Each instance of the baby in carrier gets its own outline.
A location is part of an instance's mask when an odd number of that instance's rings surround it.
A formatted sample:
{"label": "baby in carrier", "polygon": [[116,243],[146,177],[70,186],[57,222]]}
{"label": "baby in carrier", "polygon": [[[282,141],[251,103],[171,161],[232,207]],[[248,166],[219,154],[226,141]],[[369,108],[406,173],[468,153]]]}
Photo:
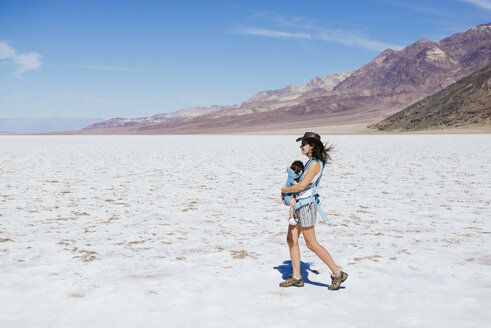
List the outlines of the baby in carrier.
{"label": "baby in carrier", "polygon": [[[291,165],[287,170],[288,174],[288,177],[286,182],[286,186],[289,187],[293,185],[298,183],[299,179],[302,174],[304,170],[304,164],[300,161],[294,161]],[[284,194],[284,200],[287,205],[289,205],[289,221],[288,219],[290,225],[296,225],[296,222],[294,218],[294,210],[293,206],[297,203],[293,194]]]}

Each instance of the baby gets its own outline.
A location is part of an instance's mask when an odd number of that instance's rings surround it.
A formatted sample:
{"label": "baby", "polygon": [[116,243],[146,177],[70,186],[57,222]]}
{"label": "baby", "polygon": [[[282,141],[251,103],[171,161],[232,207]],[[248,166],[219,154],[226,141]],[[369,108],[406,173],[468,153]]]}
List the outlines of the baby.
{"label": "baby", "polygon": [[[286,182],[286,186],[289,187],[297,183],[300,177],[304,170],[304,164],[300,161],[294,161],[291,165],[287,170],[288,174],[288,177]],[[296,225],[296,222],[294,218],[294,209],[293,207],[296,203],[296,201],[292,194],[284,194],[284,200],[286,204],[290,206],[289,211],[289,221],[288,219],[290,225]]]}

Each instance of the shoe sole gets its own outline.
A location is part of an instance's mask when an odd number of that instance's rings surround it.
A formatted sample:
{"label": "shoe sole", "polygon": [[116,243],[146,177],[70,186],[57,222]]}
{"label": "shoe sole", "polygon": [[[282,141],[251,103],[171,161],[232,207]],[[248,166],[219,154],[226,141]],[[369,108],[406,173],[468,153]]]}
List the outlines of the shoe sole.
{"label": "shoe sole", "polygon": [[293,285],[286,286],[278,285],[283,288],[294,287],[304,287],[304,284],[299,285],[295,284],[291,284]]}
{"label": "shoe sole", "polygon": [[[281,283],[278,285],[283,288],[290,287],[303,287],[304,285],[304,281],[302,280],[301,284],[292,284],[287,286],[281,285]],[[291,279],[293,275],[291,274],[288,279]]]}

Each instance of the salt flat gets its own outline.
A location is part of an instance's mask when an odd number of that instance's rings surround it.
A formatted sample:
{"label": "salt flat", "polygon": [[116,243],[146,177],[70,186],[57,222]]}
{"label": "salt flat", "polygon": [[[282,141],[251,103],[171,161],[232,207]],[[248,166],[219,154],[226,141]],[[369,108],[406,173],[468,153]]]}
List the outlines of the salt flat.
{"label": "salt flat", "polygon": [[286,177],[285,169],[293,160],[302,158],[294,136],[0,136],[0,327],[251,327],[484,327],[491,322],[491,206],[491,135],[417,135],[323,136],[335,144],[334,161],[328,168],[319,189],[330,222],[317,224],[317,237],[350,276],[342,290],[328,292],[329,270],[301,241],[302,270],[306,283],[304,288],[279,289],[278,283],[290,273],[288,249],[285,242],[288,208],[279,202],[279,191]]}

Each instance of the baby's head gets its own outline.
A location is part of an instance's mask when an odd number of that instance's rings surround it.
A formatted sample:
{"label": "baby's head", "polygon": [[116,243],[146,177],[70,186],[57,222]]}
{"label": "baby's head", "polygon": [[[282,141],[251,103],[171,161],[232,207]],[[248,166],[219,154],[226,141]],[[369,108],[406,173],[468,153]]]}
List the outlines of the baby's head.
{"label": "baby's head", "polygon": [[295,173],[295,174],[299,174],[300,173],[304,170],[304,166],[302,162],[297,160],[292,163],[290,167]]}

